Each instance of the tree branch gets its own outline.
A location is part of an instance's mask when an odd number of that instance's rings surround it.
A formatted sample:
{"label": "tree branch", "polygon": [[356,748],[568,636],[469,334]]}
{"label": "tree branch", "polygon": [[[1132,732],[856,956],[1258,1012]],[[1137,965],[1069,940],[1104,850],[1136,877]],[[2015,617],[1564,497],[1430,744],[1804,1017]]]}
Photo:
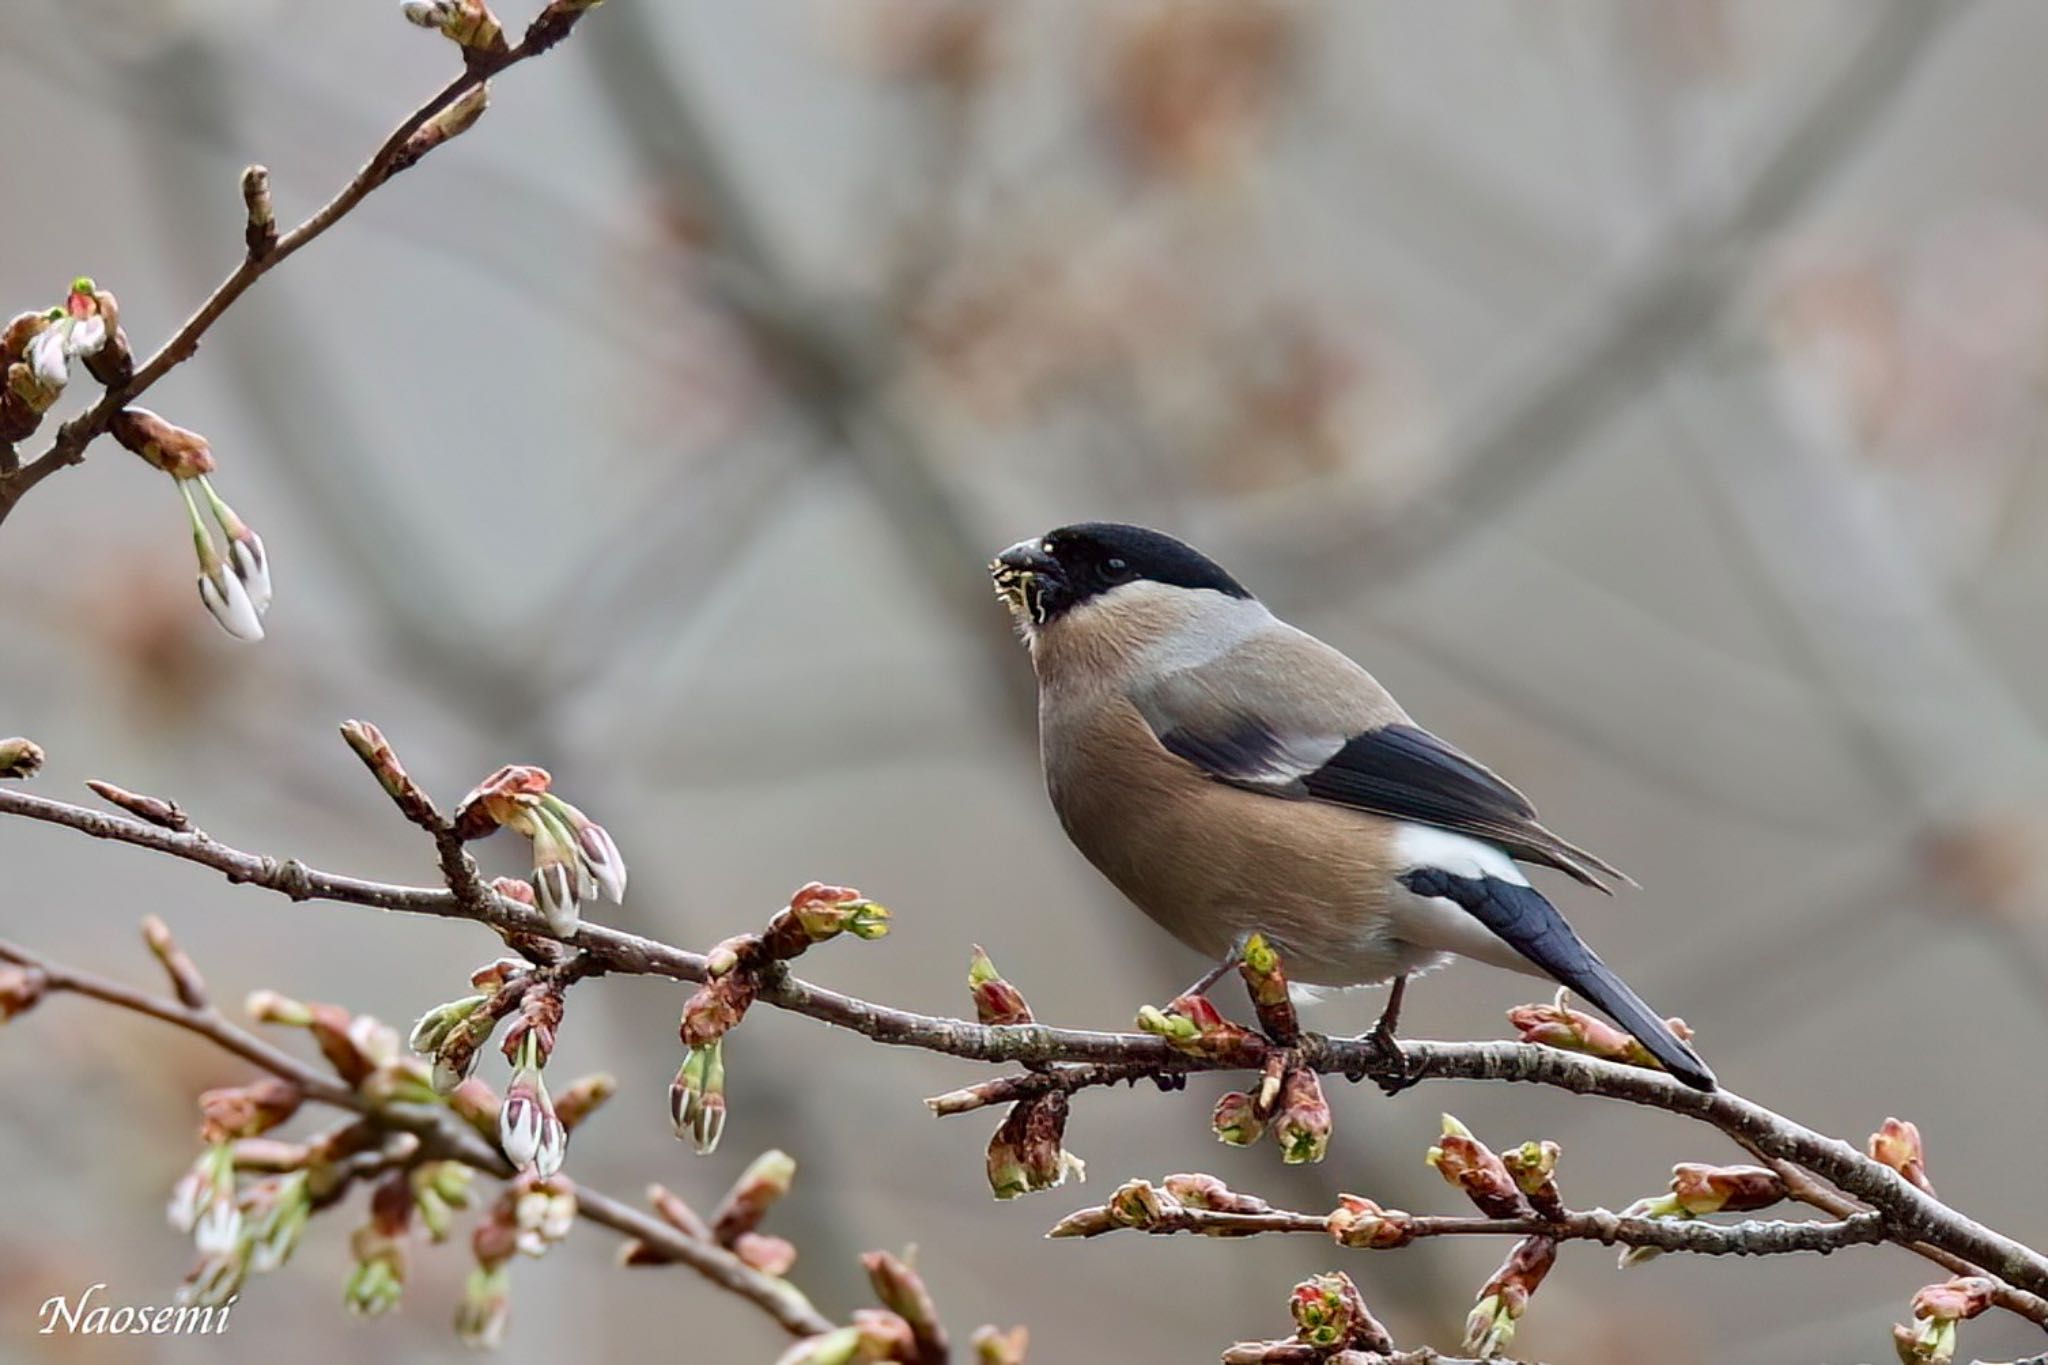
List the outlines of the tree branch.
{"label": "tree branch", "polygon": [[[510,1178],[515,1172],[502,1153],[447,1112],[414,1105],[377,1106],[331,1076],[232,1023],[215,1008],[191,1008],[171,998],[153,996],[117,982],[50,961],[12,943],[0,939],[0,960],[40,972],[47,991],[74,994],[161,1021],[200,1037],[298,1087],[310,1099],[361,1114],[378,1125],[420,1137],[420,1157],[452,1160],[498,1178]],[[688,1237],[670,1224],[579,1183],[575,1188],[579,1216],[641,1242],[759,1308],[791,1334],[802,1336],[830,1331],[833,1326],[794,1285],[756,1270],[714,1243]]]}
{"label": "tree branch", "polygon": [[[1415,1239],[1454,1236],[1545,1236],[1557,1241],[1580,1240],[1620,1246],[1712,1255],[1760,1256],[1807,1252],[1826,1254],[1844,1247],[1876,1244],[1888,1240],[1884,1216],[1867,1211],[1834,1221],[1747,1220],[1732,1224],[1625,1217],[1600,1208],[1553,1219],[1532,1215],[1504,1220],[1482,1217],[1408,1216],[1400,1222],[1405,1241],[1371,1249],[1392,1250]],[[1090,1238],[1126,1229],[1160,1236],[1187,1233],[1219,1237],[1240,1237],[1267,1234],[1330,1234],[1327,1216],[1292,1211],[1236,1212],[1183,1205],[1169,1209],[1139,1226],[1087,1216],[1101,1210],[1083,1210],[1065,1220],[1048,1236]]]}
{"label": "tree branch", "polygon": [[[1888,1238],[1952,1269],[1966,1267],[2000,1279],[1999,1304],[2048,1327],[2048,1257],[1942,1203],[1858,1150],[1725,1090],[1703,1094],[1657,1072],[1522,1042],[1405,1041],[1391,1060],[1370,1039],[1306,1036],[1289,1053],[1295,1063],[1320,1073],[1373,1078],[1525,1082],[1624,1101],[1704,1121],[1762,1158],[1791,1163],[1883,1216]],[[1057,1028],[1040,1024],[993,1026],[906,1011],[852,997],[803,981],[775,963],[760,976],[758,999],[883,1043],[917,1048],[973,1061],[1024,1064],[1038,1069],[937,1098],[931,1105],[942,1115],[1058,1091],[1200,1071],[1256,1070],[1280,1053],[1256,1034],[1219,1055],[1191,1057],[1152,1035]],[[234,882],[258,885],[297,900],[316,899],[479,922],[504,936],[551,937],[537,912],[482,888],[488,898],[471,907],[448,890],[374,882],[315,870],[298,861],[245,852],[218,842],[199,830],[176,831],[14,790],[0,789],[0,813],[39,820],[208,866]],[[708,977],[706,956],[585,921],[568,941],[603,971],[702,982]]]}

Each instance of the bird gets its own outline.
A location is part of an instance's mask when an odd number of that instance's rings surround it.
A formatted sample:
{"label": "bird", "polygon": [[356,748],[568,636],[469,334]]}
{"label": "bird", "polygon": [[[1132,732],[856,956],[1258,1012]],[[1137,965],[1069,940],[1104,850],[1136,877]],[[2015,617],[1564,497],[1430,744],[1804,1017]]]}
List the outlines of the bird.
{"label": "bird", "polygon": [[1707,1092],[1718,1085],[1711,1069],[1583,940],[1523,870],[1534,864],[1611,895],[1611,880],[1635,884],[1611,864],[1544,827],[1527,797],[1485,766],[1416,723],[1367,670],[1337,649],[1281,620],[1218,563],[1179,539],[1138,525],[1085,521],[1005,548],[988,569],[1028,648],[1037,681],[1041,760],[1050,801],[1070,841],[1123,895],[1173,936],[1219,965],[1199,986],[1211,985],[1255,932],[1277,947],[1296,985],[1336,987],[1393,983],[1375,1037],[1391,1046],[1407,979],[1459,957],[1553,979],[1609,1015],[1682,1083]]}

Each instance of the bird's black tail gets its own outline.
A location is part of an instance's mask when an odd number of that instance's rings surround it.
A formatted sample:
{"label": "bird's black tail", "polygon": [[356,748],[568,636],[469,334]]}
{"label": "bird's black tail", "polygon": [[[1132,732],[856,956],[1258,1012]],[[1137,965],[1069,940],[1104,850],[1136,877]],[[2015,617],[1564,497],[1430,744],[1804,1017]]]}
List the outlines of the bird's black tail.
{"label": "bird's black tail", "polygon": [[1674,1077],[1697,1089],[1710,1092],[1718,1087],[1711,1069],[1576,934],[1555,908],[1535,889],[1492,877],[1462,877],[1432,867],[1409,872],[1402,880],[1418,895],[1445,898],[1457,903],[1528,960],[1602,1010],[1639,1041]]}

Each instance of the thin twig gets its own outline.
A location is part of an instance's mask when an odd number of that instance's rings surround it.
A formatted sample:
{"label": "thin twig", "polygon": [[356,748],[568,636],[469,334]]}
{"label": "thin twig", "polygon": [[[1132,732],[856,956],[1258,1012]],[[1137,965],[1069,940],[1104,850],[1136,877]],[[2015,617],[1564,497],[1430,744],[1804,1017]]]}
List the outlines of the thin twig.
{"label": "thin twig", "polygon": [[342,188],[323,206],[296,227],[262,243],[248,242],[242,259],[167,341],[123,383],[109,388],[88,409],[62,424],[49,447],[27,464],[0,474],[0,522],[4,520],[24,495],[57,470],[83,461],[88,444],[106,431],[115,415],[196,352],[205,334],[256,281],[331,228],[391,177],[414,163],[407,155],[413,136],[438,115],[500,72],[550,49],[564,37],[577,12],[552,18],[549,10],[529,28],[521,42],[500,52],[466,51],[466,69],[404,119]]}
{"label": "thin twig", "polygon": [[[450,1159],[502,1179],[516,1174],[502,1154],[447,1112],[413,1105],[377,1106],[333,1077],[232,1023],[215,1008],[198,1009],[48,960],[17,945],[0,940],[0,960],[41,971],[47,991],[75,994],[172,1024],[297,1085],[308,1098],[365,1115],[381,1126],[418,1135],[420,1159]],[[723,1288],[755,1304],[793,1335],[804,1336],[830,1331],[833,1326],[794,1285],[756,1270],[716,1244],[690,1238],[660,1219],[581,1184],[576,1187],[578,1215],[646,1244]]]}

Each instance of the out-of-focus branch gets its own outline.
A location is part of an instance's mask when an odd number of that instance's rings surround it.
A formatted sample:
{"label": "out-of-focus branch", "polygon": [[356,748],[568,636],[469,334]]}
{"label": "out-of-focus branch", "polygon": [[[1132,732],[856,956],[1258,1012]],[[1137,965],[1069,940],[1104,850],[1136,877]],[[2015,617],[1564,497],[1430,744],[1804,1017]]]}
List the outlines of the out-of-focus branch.
{"label": "out-of-focus branch", "polygon": [[1733,191],[1693,210],[1655,251],[1606,290],[1593,290],[1595,303],[1531,349],[1536,361],[1461,433],[1453,433],[1439,456],[1448,474],[1426,499],[1378,514],[1322,490],[1273,509],[1271,535],[1254,531],[1240,558],[1293,584],[1289,599],[1296,608],[1365,581],[1385,584],[1470,528],[1476,518],[1524,493],[1625,400],[1641,393],[1653,378],[1704,340],[1749,271],[1756,246],[1792,219],[1867,136],[1939,34],[1969,6],[1905,3],[1878,6],[1864,40],[1754,159],[1748,175],[1736,174]]}
{"label": "out-of-focus branch", "polygon": [[176,332],[122,382],[108,386],[97,401],[84,412],[65,422],[44,452],[26,464],[0,474],[0,522],[39,483],[59,469],[82,462],[90,442],[107,431],[120,411],[194,354],[208,331],[256,281],[339,222],[369,195],[438,144],[428,126],[505,69],[548,51],[566,36],[585,8],[576,4],[550,5],[530,26],[519,44],[465,48],[465,69],[409,115],[389,134],[367,161],[327,203],[290,231],[278,232],[271,208],[266,172],[244,180],[244,192],[251,216],[242,259]]}
{"label": "out-of-focus branch", "polygon": [[[1516,1043],[1406,1041],[1392,1058],[1370,1038],[1334,1039],[1308,1034],[1286,1049],[1244,1030],[1236,1041],[1198,1056],[1177,1050],[1157,1035],[1065,1029],[1036,1024],[991,1025],[906,1011],[852,997],[800,980],[774,961],[760,970],[753,998],[894,1045],[909,1046],[975,1061],[1022,1063],[1034,1069],[933,1100],[932,1108],[946,1114],[1105,1084],[1200,1071],[1272,1069],[1282,1065],[1355,1078],[1510,1081],[1540,1084],[1664,1110],[1710,1124],[1761,1157],[1792,1164],[1882,1215],[1888,1239],[1952,1266],[1958,1261],[2001,1279],[1997,1302],[2045,1326],[2048,1319],[2048,1258],[1937,1200],[1846,1142],[1828,1137],[1728,1091],[1697,1092],[1658,1072],[1543,1046]],[[179,831],[0,788],[0,814],[35,819],[177,857],[298,900],[317,899],[480,922],[515,942],[553,938],[541,914],[494,891],[468,899],[445,889],[379,883],[320,871],[299,862],[236,850],[195,829]],[[584,921],[564,941],[588,955],[593,970],[703,982],[713,975],[707,956]]]}
{"label": "out-of-focus branch", "polygon": [[[0,960],[39,973],[44,991],[73,994],[165,1022],[195,1035],[297,1087],[306,1098],[362,1114],[376,1124],[419,1137],[421,1157],[451,1160],[502,1179],[514,1175],[512,1166],[498,1150],[446,1112],[415,1105],[373,1106],[356,1090],[233,1023],[216,1009],[192,1007],[51,961],[11,943],[0,941]],[[668,1223],[583,1185],[575,1186],[578,1215],[634,1239],[759,1307],[791,1334],[808,1335],[830,1331],[833,1325],[788,1281],[762,1273],[715,1244],[687,1236]]]}

